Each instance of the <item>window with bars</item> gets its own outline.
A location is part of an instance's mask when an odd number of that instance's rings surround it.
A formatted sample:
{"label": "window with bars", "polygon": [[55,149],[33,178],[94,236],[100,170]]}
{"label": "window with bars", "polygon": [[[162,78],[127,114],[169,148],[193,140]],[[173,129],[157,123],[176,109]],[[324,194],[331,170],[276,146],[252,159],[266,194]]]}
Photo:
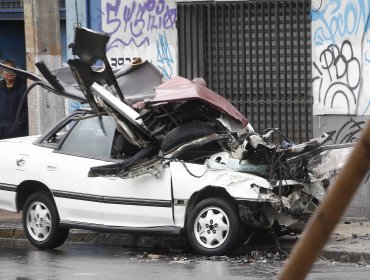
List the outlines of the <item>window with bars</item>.
{"label": "window with bars", "polygon": [[[19,9],[23,8],[23,0],[0,0],[0,9]],[[65,0],[59,0],[59,8],[65,9]]]}
{"label": "window with bars", "polygon": [[272,1],[262,0],[255,1],[225,2],[178,2],[179,74],[188,78],[201,77],[205,78],[210,88],[224,96],[246,116],[257,132],[262,132],[265,128],[277,127],[291,139],[298,143],[305,141],[312,137],[311,61],[311,36],[310,5],[309,1],[297,0]]}
{"label": "window with bars", "polygon": [[0,3],[0,9],[16,9],[23,8],[23,0],[1,0]]}

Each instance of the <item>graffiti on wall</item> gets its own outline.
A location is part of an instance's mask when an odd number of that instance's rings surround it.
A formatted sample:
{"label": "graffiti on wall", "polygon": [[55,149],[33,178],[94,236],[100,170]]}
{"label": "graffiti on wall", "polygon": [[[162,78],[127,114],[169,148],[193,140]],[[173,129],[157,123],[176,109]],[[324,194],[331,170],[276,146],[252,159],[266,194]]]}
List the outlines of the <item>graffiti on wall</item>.
{"label": "graffiti on wall", "polygon": [[[356,120],[353,118],[349,118],[349,120],[341,124],[337,129],[330,131],[327,132],[329,135],[333,144],[339,144],[356,143],[358,140],[364,127],[366,122],[363,120]],[[370,170],[365,177],[364,181],[363,179],[363,184],[368,184],[370,177]]]}
{"label": "graffiti on wall", "polygon": [[363,89],[364,80],[363,76],[364,72],[362,67],[365,55],[363,47],[363,39],[368,30],[368,20],[369,16],[370,2],[366,0],[315,0],[312,5],[312,15],[313,63],[312,80],[314,103],[314,114],[319,115],[332,114],[351,115],[364,114],[359,112],[368,106],[370,99],[364,98],[366,94]]}
{"label": "graffiti on wall", "polygon": [[370,78],[370,17],[369,15],[365,29],[365,33],[363,41],[363,73],[363,77],[364,83],[363,90],[365,94],[361,95],[363,101],[361,103],[362,106],[358,109],[359,112],[362,116],[370,114],[370,82],[369,84]]}
{"label": "graffiti on wall", "polygon": [[116,67],[129,62],[132,58],[137,57],[151,61],[163,74],[165,78],[169,78],[176,73],[176,55],[177,33],[176,28],[177,12],[174,0],[136,0],[132,1],[114,0],[102,0],[102,30],[112,36],[107,46],[107,55],[110,60],[112,66]]}
{"label": "graffiti on wall", "polygon": [[351,114],[351,108],[356,108],[357,98],[360,86],[361,72],[360,61],[354,55],[351,41],[345,40],[340,47],[335,44],[331,44],[320,53],[318,61],[313,62],[314,73],[318,73],[313,78],[313,84],[319,86],[316,90],[318,103],[324,107],[327,114],[329,110],[336,112],[341,111],[347,114]]}
{"label": "graffiti on wall", "polygon": [[315,28],[313,32],[313,42],[315,46],[331,44],[337,43],[338,39],[353,35],[362,34],[368,18],[368,0],[316,0],[312,7],[312,21],[315,25]]}
{"label": "graffiti on wall", "polygon": [[342,124],[341,125],[338,129],[327,132],[330,136],[332,141],[334,144],[355,143],[358,139],[363,128],[364,128],[365,122],[366,121],[357,121],[352,118],[350,118],[350,119]]}

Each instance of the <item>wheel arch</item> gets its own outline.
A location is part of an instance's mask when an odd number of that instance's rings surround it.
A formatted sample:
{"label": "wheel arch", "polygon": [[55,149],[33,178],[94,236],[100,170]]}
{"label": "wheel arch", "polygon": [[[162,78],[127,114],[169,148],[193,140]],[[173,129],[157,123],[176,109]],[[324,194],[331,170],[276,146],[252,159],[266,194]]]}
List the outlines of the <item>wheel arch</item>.
{"label": "wheel arch", "polygon": [[18,211],[19,210],[23,210],[24,206],[25,203],[28,197],[34,193],[38,192],[42,192],[46,193],[54,200],[51,190],[44,184],[38,181],[30,180],[26,180],[28,181],[24,181],[18,186],[17,191],[17,195],[16,202]]}
{"label": "wheel arch", "polygon": [[210,185],[194,193],[190,198],[187,204],[185,217],[184,224],[186,226],[189,215],[196,205],[203,200],[210,197],[217,197],[226,199],[234,205],[235,209],[237,209],[237,203],[235,199],[228,193],[226,189],[222,187],[212,186]]}

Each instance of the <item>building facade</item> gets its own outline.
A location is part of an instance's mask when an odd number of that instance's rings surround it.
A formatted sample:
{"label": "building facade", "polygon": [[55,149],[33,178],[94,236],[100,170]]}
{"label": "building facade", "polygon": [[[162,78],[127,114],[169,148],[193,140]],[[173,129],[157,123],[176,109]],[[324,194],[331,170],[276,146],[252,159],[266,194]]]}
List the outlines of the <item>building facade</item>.
{"label": "building facade", "polygon": [[[18,66],[24,69],[26,68],[26,59],[24,25],[24,21],[23,0],[0,0],[0,35],[2,39],[0,41],[0,60],[6,58],[14,60]],[[61,0],[59,2],[60,13],[59,16],[60,18],[61,42],[63,46],[66,46],[66,22],[65,1]],[[64,62],[66,59],[66,48],[63,48],[62,55]]]}

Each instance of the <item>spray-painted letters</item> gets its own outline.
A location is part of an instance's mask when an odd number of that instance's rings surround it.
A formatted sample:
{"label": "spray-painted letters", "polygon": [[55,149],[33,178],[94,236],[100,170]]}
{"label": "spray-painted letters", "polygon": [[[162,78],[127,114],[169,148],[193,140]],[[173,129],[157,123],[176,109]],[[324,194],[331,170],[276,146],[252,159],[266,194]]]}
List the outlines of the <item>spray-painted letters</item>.
{"label": "spray-painted letters", "polygon": [[102,30],[112,36],[107,47],[107,54],[111,62],[112,66],[118,66],[123,62],[127,62],[129,58],[138,57],[149,60],[161,70],[166,78],[170,78],[176,72],[176,51],[177,33],[176,28],[177,12],[174,0],[138,0],[134,1],[112,0],[102,0]]}
{"label": "spray-painted letters", "polygon": [[346,40],[339,46],[335,44],[331,44],[325,49],[321,53],[318,61],[313,61],[314,71],[317,75],[313,77],[313,84],[315,90],[315,85],[318,86],[317,93],[318,103],[324,106],[325,113],[342,111],[343,113],[352,114],[351,108],[356,108],[357,96],[358,96],[361,74],[360,63],[358,59],[354,56],[351,42]]}
{"label": "spray-painted letters", "polygon": [[315,0],[312,6],[312,12],[313,66],[312,71],[313,77],[314,115],[332,114],[351,115],[361,115],[365,108],[369,103],[369,99],[364,97],[366,94],[364,90],[364,73],[362,66],[366,58],[366,53],[363,47],[363,38],[369,29],[368,21],[370,5],[370,1],[364,0]]}
{"label": "spray-painted letters", "polygon": [[332,137],[332,142],[336,144],[353,143],[357,141],[364,126],[365,122],[366,121],[357,121],[352,118],[350,118],[347,122],[343,123],[341,127],[338,130],[334,130],[327,133]]}

